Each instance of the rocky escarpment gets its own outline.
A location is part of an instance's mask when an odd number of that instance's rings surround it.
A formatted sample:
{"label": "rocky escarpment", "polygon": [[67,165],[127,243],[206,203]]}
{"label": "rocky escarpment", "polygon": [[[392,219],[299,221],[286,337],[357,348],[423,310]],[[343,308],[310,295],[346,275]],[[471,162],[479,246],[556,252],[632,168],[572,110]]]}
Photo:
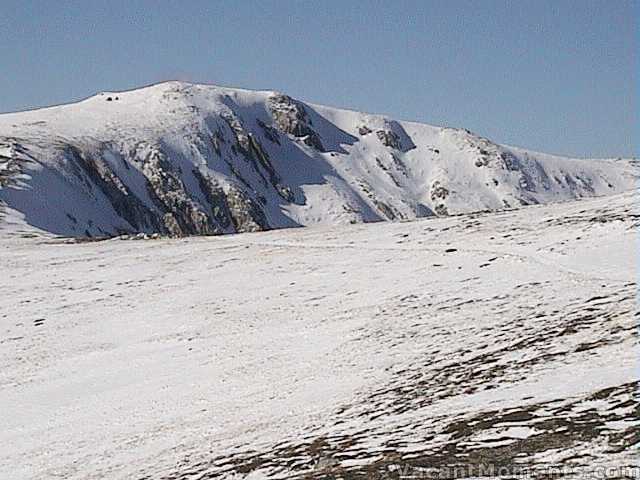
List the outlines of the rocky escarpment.
{"label": "rocky escarpment", "polygon": [[446,187],[442,185],[440,181],[436,180],[431,186],[430,191],[430,197],[435,206],[435,212],[439,215],[447,215],[447,210],[446,206],[444,202],[449,195],[449,191]]}
{"label": "rocky escarpment", "polygon": [[[207,174],[194,169],[191,173],[198,182],[199,188],[206,201],[198,201],[183,180],[183,172],[172,162],[161,148],[141,142],[130,152],[118,151],[116,145],[105,145],[101,151],[93,152],[83,151],[79,145],[61,144],[56,152],[65,171],[77,184],[76,188],[84,192],[94,200],[104,199],[123,222],[111,229],[106,229],[97,221],[90,219],[83,223],[77,216],[69,212],[64,213],[77,236],[107,236],[137,232],[158,233],[171,236],[204,235],[264,230],[270,227],[258,203],[234,184],[224,186]],[[44,167],[27,148],[14,141],[11,145],[13,155],[0,158],[1,165],[0,186],[24,188],[29,167]],[[136,172],[143,185],[142,194],[133,190],[126,182],[126,177],[113,166],[114,161],[126,170]]]}
{"label": "rocky escarpment", "polygon": [[31,160],[26,150],[24,149],[14,140],[8,138],[1,142],[0,143],[0,149],[5,153],[0,153],[0,188],[4,187],[15,186],[16,184],[16,178],[25,166]]}
{"label": "rocky escarpment", "polygon": [[307,104],[277,92],[253,92],[177,82],[171,82],[129,92],[103,93],[76,104],[0,116],[0,202],[21,214],[28,225],[59,235],[100,237],[141,232],[175,236],[224,234],[303,225],[402,220],[565,200],[613,193],[634,187],[638,166],[632,162],[565,159],[501,146],[465,130],[435,127],[393,120],[389,118]]}
{"label": "rocky escarpment", "polygon": [[[175,218],[167,207],[164,216],[160,218],[136,196],[131,191],[120,179],[107,162],[99,155],[94,156],[84,153],[77,147],[70,145],[65,145],[63,153],[64,157],[69,163],[70,168],[77,176],[83,180],[88,189],[98,189],[110,202],[115,212],[137,231],[153,231],[161,233],[177,233],[177,226]],[[154,194],[159,206],[163,204],[161,199],[170,197],[169,183],[178,183],[175,178],[169,177],[167,173],[164,174],[165,184],[160,185],[160,176],[154,168],[150,167],[146,170],[150,176],[148,182],[148,188],[150,193]],[[97,226],[98,231],[103,234],[108,235],[101,227]],[[73,222],[78,223],[74,216],[70,216]],[[84,234],[91,236],[87,229]],[[158,159],[157,164],[161,163]]]}
{"label": "rocky escarpment", "polygon": [[[541,203],[534,194],[560,188],[564,188],[579,192],[580,196],[590,196],[595,194],[593,179],[583,172],[570,172],[561,168],[553,174],[548,173],[535,156],[525,152],[519,155],[465,129],[450,129],[452,137],[460,149],[465,152],[472,152],[474,157],[474,166],[492,177],[489,184],[498,187],[500,183],[499,177],[508,177],[520,194],[516,200],[518,205],[524,205]],[[604,184],[608,190],[613,190],[613,184],[605,179]],[[512,206],[506,203],[507,207]]]}
{"label": "rocky escarpment", "polygon": [[[263,147],[258,138],[252,133],[247,131],[240,120],[234,115],[230,113],[225,113],[222,117],[227,123],[234,134],[235,142],[232,146],[233,153],[240,153],[246,161],[250,163],[253,169],[260,177],[265,188],[269,183],[282,198],[287,201],[292,202],[294,198],[290,188],[283,184],[270,159],[269,155]],[[276,131],[262,122],[260,124],[268,138],[276,143],[279,143]]]}
{"label": "rocky escarpment", "polygon": [[[404,153],[413,149],[416,147],[410,137],[399,123],[394,121],[385,120],[382,128],[375,130],[375,131],[375,135],[382,145],[391,149],[400,151]],[[358,132],[360,136],[365,136],[374,133],[374,131],[368,125],[362,125],[358,127]]]}
{"label": "rocky escarpment", "polygon": [[312,128],[313,124],[303,104],[286,95],[277,94],[269,98],[267,105],[279,130],[296,138],[299,139],[307,145],[316,149],[321,152],[325,150],[319,135]]}

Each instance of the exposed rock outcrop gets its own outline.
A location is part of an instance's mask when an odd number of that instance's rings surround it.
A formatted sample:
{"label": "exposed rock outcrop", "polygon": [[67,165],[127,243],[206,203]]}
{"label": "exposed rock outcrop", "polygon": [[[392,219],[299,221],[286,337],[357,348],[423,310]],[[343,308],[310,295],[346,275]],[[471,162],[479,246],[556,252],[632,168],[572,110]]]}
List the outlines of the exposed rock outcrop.
{"label": "exposed rock outcrop", "polygon": [[385,120],[385,127],[376,131],[376,135],[382,144],[386,147],[405,153],[415,148],[416,147],[412,139],[398,122],[390,120]]}
{"label": "exposed rock outcrop", "polygon": [[435,213],[440,216],[445,216],[449,214],[448,209],[445,202],[450,193],[449,189],[442,185],[440,181],[437,180],[432,183],[430,190],[430,198],[433,203]]}
{"label": "exposed rock outcrop", "polygon": [[253,199],[249,197],[241,190],[231,186],[226,193],[226,207],[229,212],[236,232],[251,232],[255,231],[266,230],[270,228],[269,224],[264,213]]}
{"label": "exposed rock outcrop", "polygon": [[322,152],[325,151],[320,138],[318,134],[313,130],[311,121],[304,106],[299,102],[286,95],[278,94],[268,98],[268,106],[274,120],[279,130],[285,133],[302,140],[305,144],[314,148]]}
{"label": "exposed rock outcrop", "polygon": [[378,138],[384,146],[399,150],[401,149],[401,145],[399,141],[399,137],[393,132],[389,130],[377,130],[376,134]]}
{"label": "exposed rock outcrop", "polygon": [[177,236],[189,234],[197,234],[202,235],[215,234],[216,230],[209,217],[198,203],[190,197],[180,176],[181,173],[176,165],[168,161],[164,153],[159,148],[144,144],[139,144],[135,158],[148,182],[147,186],[149,194],[158,208],[164,212],[162,219],[165,226],[169,233]]}
{"label": "exposed rock outcrop", "polygon": [[291,202],[295,200],[290,188],[281,184],[281,179],[274,167],[267,152],[263,147],[258,138],[252,133],[247,131],[238,117],[232,114],[225,114],[223,117],[228,124],[235,136],[236,140],[234,147],[235,151],[241,154],[252,166],[254,170],[262,179],[264,186],[270,183],[278,194],[286,201]]}
{"label": "exposed rock outcrop", "polygon": [[74,146],[66,145],[64,154],[73,167],[80,171],[79,176],[86,175],[90,180],[85,183],[91,188],[98,187],[112,205],[115,211],[133,227],[135,231],[152,231],[166,233],[170,231],[164,222],[158,221],[158,216],[142,202],[125,186],[117,175],[112,170],[108,163],[104,161],[100,155],[90,156]]}
{"label": "exposed rock outcrop", "polygon": [[358,127],[358,132],[361,136],[365,136],[373,132],[372,131],[370,128],[365,125]]}

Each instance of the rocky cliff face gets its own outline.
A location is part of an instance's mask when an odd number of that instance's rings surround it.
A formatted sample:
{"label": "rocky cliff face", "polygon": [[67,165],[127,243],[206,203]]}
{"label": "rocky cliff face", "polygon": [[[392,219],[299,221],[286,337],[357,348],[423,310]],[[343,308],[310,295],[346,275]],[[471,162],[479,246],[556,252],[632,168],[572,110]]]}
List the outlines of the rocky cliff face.
{"label": "rocky cliff face", "polygon": [[57,234],[75,236],[103,236],[141,232],[180,236],[232,233],[302,225],[397,220],[549,202],[613,193],[632,188],[637,168],[631,161],[566,159],[502,146],[466,131],[391,120],[385,117],[310,105],[276,92],[254,92],[172,82],[127,92],[100,94],[75,104],[21,113],[0,115],[0,204],[20,214],[29,225]]}

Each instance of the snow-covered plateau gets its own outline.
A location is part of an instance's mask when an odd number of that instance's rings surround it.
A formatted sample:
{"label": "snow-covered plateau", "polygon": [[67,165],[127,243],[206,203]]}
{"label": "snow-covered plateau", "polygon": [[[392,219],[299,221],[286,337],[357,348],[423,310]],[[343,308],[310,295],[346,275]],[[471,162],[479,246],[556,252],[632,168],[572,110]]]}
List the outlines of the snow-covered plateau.
{"label": "snow-covered plateau", "polygon": [[599,198],[404,222],[328,226],[206,237],[81,241],[28,230],[20,216],[5,223],[5,234],[0,236],[0,445],[0,479],[227,479],[425,478],[453,465],[472,476],[492,468],[505,478],[522,467],[528,472],[564,472],[563,478],[593,478],[584,472],[637,472],[639,433],[639,369],[636,240],[640,216],[635,192]]}

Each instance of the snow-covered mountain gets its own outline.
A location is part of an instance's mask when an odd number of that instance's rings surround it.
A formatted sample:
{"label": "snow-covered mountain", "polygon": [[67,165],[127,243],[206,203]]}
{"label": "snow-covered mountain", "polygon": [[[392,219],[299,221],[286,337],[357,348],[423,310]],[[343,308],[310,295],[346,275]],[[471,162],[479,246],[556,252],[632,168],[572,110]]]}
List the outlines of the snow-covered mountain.
{"label": "snow-covered mountain", "polygon": [[303,103],[277,92],[241,90],[176,82],[168,82],[132,91],[100,94],[74,104],[0,116],[0,219],[10,217],[51,233],[74,236],[103,236],[129,232],[155,232],[174,235],[228,233],[313,224],[350,223],[417,218],[556,201],[615,193],[633,188],[635,173],[633,162],[625,160],[578,160],[547,155],[499,145],[465,130],[392,120],[386,117]]}

